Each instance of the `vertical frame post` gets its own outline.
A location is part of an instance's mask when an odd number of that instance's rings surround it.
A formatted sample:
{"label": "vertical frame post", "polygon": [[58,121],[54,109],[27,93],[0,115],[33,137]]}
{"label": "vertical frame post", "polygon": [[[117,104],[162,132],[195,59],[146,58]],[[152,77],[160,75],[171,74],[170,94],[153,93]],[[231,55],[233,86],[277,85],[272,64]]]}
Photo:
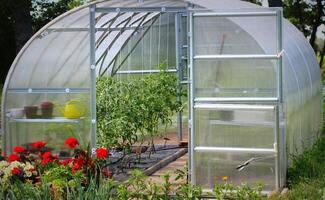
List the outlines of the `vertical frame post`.
{"label": "vertical frame post", "polygon": [[[277,132],[275,141],[277,145],[276,170],[276,187],[277,191],[281,187],[283,183],[282,179],[286,179],[283,177],[285,169],[283,169],[285,165],[282,163],[287,161],[284,160],[284,156],[286,153],[285,145],[284,141],[279,141],[283,139],[284,132],[282,130],[283,126],[282,128],[280,125],[283,120],[283,109],[282,105],[283,101],[283,79],[282,60],[282,56],[280,55],[277,60],[277,71],[278,69],[277,77],[278,85],[277,83],[278,88],[277,95],[278,97],[278,101],[276,109],[276,130]],[[276,49],[278,55],[282,50],[282,9],[278,9],[276,12],[276,40],[277,38]]]}
{"label": "vertical frame post", "polygon": [[96,52],[95,46],[96,40],[95,35],[96,31],[95,29],[96,21],[95,17],[96,7],[95,5],[91,5],[89,9],[90,15],[90,66],[91,86],[91,99],[90,103],[91,111],[91,144],[92,152],[96,146],[96,65],[95,50]]}
{"label": "vertical frame post", "polygon": [[275,106],[274,117],[275,115],[275,122],[274,139],[274,149],[276,153],[275,161],[275,189],[278,190],[279,190],[280,186],[280,162],[279,142],[279,110],[279,106]]}
{"label": "vertical frame post", "polygon": [[189,156],[190,158],[190,170],[189,175],[190,173],[190,179],[192,184],[196,184],[195,167],[195,159],[194,148],[195,146],[194,127],[194,79],[193,74],[194,76],[194,71],[193,67],[194,65],[193,61],[194,53],[194,44],[193,39],[194,35],[193,28],[194,22],[193,15],[192,11],[188,13],[189,23],[189,29],[188,33],[189,45],[189,67],[188,65],[189,71],[189,86],[190,84],[189,100],[190,100],[189,104],[190,110],[189,108],[190,116],[189,120],[190,138],[190,146],[189,144],[190,152]]}
{"label": "vertical frame post", "polygon": [[[177,92],[177,100],[180,104],[181,102],[181,93],[180,95],[182,84],[181,86],[182,76],[182,71],[181,54],[182,56],[181,49],[181,41],[180,37],[181,29],[180,30],[181,22],[181,18],[180,13],[176,13],[175,16],[175,37],[176,61],[176,66],[178,83]],[[179,142],[183,140],[182,129],[182,113],[180,110],[177,114],[177,130]]]}

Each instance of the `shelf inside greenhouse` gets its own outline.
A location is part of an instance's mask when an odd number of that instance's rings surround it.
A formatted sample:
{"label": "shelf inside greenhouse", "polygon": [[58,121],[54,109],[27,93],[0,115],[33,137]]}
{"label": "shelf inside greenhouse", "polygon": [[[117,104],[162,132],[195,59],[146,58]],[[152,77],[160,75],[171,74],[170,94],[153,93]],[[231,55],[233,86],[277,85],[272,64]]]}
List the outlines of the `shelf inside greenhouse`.
{"label": "shelf inside greenhouse", "polygon": [[19,118],[12,118],[11,117],[10,122],[14,123],[12,122],[32,123],[81,123],[79,122],[85,119],[69,119],[62,117],[54,117],[56,118],[48,119],[35,119]]}

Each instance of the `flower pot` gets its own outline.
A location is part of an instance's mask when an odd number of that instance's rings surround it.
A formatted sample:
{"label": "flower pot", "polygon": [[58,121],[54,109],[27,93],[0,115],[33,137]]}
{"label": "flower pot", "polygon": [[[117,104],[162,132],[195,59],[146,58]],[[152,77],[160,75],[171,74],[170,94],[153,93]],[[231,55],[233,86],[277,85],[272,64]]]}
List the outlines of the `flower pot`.
{"label": "flower pot", "polygon": [[34,119],[38,117],[37,114],[38,106],[25,106],[24,108],[26,116],[26,118],[30,119]]}
{"label": "flower pot", "polygon": [[44,119],[51,119],[53,115],[53,103],[51,102],[43,102],[40,107],[41,107],[41,117]]}

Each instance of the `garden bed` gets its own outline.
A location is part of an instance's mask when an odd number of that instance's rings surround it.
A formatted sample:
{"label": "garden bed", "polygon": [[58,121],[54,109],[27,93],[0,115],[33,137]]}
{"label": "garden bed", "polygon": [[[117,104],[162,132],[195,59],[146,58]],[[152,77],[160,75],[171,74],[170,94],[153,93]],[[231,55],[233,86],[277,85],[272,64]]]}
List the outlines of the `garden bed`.
{"label": "garden bed", "polygon": [[132,170],[137,169],[143,172],[144,174],[149,175],[153,174],[153,173],[187,153],[187,147],[180,147],[177,145],[156,145],[154,154],[150,148],[141,154],[140,159],[139,158],[139,154],[135,152],[127,155],[123,158],[121,158],[121,152],[114,152],[112,156],[112,163],[109,167],[110,171],[114,174],[112,179],[119,181],[123,181],[128,179],[129,175]]}

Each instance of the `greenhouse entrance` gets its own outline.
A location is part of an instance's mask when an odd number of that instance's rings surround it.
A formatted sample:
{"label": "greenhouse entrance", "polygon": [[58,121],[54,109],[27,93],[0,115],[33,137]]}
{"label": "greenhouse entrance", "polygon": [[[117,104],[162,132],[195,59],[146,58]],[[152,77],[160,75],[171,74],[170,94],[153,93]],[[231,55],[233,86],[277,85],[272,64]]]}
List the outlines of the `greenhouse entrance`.
{"label": "greenhouse entrance", "polygon": [[[212,189],[215,182],[221,182],[226,181],[238,184],[245,182],[252,185],[263,181],[265,191],[271,191],[282,186],[284,182],[280,177],[285,177],[285,159],[280,157],[285,155],[284,143],[280,142],[285,140],[280,124],[281,118],[280,114],[282,94],[282,62],[281,55],[282,47],[281,43],[282,37],[281,23],[282,18],[280,10],[255,10],[223,11],[217,12],[190,11],[188,18],[189,30],[189,38],[190,104],[190,176],[193,183],[202,186],[207,189]],[[269,49],[262,49],[252,37],[257,37],[247,34],[247,30],[255,29],[258,36],[260,23],[269,23],[270,44]],[[261,73],[269,73],[267,80]]]}

